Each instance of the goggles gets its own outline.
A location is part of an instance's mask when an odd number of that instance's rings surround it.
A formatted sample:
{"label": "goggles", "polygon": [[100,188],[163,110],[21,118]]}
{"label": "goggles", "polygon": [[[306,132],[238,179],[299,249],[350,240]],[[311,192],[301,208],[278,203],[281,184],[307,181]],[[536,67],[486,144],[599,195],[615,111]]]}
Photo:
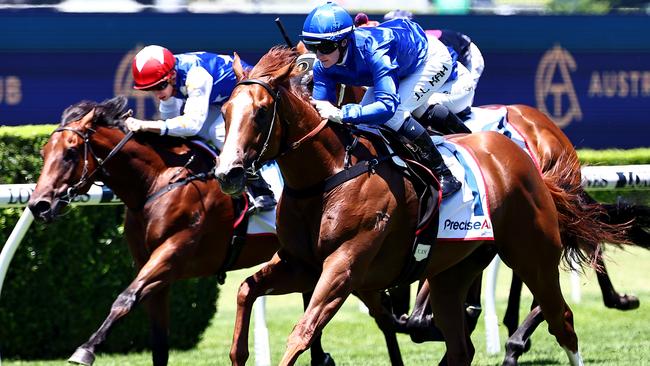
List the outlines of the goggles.
{"label": "goggles", "polygon": [[305,44],[305,46],[309,51],[314,53],[319,52],[322,54],[330,54],[340,47],[339,43],[338,42],[330,41],[320,41],[322,42],[312,44],[308,43]]}
{"label": "goggles", "polygon": [[146,91],[160,91],[164,89],[169,85],[169,81],[167,80],[165,80],[161,82],[143,90]]}

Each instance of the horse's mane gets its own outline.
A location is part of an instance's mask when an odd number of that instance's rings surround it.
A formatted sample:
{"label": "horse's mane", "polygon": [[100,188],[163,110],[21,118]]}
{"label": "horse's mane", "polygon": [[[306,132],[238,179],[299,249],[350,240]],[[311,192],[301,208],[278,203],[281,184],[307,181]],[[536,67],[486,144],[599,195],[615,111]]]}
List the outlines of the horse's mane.
{"label": "horse's mane", "polygon": [[[253,79],[273,76],[278,70],[287,65],[294,64],[299,54],[296,49],[285,47],[287,46],[274,46],[263,56],[246,77]],[[294,68],[289,76],[283,86],[304,102],[308,101],[311,94],[311,92],[303,79],[305,75],[303,71]]]}
{"label": "horse's mane", "polygon": [[283,67],[294,62],[298,55],[295,49],[291,49],[285,46],[274,46],[261,58],[251,71],[249,75],[249,78],[253,79],[271,76],[278,70]]}
{"label": "horse's mane", "polygon": [[95,115],[94,124],[112,127],[117,127],[124,130],[123,122],[121,117],[127,112],[127,99],[123,96],[118,96],[111,99],[104,100],[103,102],[99,103],[92,101],[84,100],[66,108],[62,114],[61,119],[61,126],[64,126],[71,122],[79,120],[95,108]]}

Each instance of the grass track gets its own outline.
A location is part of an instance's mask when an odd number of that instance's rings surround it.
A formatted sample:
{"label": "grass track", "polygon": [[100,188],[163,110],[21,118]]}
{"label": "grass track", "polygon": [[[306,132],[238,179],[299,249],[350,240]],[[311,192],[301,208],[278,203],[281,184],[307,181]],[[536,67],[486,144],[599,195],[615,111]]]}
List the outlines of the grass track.
{"label": "grass track", "polygon": [[[617,290],[637,294],[641,300],[641,308],[630,312],[607,309],[602,305],[602,301],[594,274],[590,272],[581,277],[582,302],[574,305],[571,301],[569,275],[564,273],[562,278],[565,295],[574,312],[576,327],[580,341],[580,348],[586,365],[650,365],[650,312],[647,305],[650,298],[647,264],[650,259],[650,252],[636,248],[625,250],[608,250],[608,268]],[[334,357],[338,365],[389,365],[382,336],[369,316],[359,312],[356,298],[350,298],[327,327],[324,334],[324,346]],[[235,292],[238,285],[252,270],[242,270],[230,274],[218,300],[218,312],[196,348],[188,351],[172,351],[169,365],[230,365],[228,355],[234,322]],[[300,296],[294,294],[267,298],[267,320],[270,336],[272,364],[277,364],[284,349],[286,338],[302,312]],[[520,359],[522,365],[568,365],[567,356],[546,330],[546,325],[542,324],[533,337],[533,349]],[[408,337],[400,335],[399,340],[405,365],[426,365],[437,364],[444,351],[442,344],[427,343],[418,345],[411,343]],[[99,352],[95,366],[140,365],[151,365],[150,354],[146,352],[123,355],[110,355]],[[485,346],[483,316],[472,339],[477,350],[473,365],[500,365],[504,353],[493,356],[486,355]],[[505,309],[507,292],[511,273],[503,266],[499,272],[497,300],[497,312],[501,317]],[[3,360],[2,364],[6,366],[26,365],[30,366],[63,365],[66,360],[31,361]],[[298,360],[298,365],[309,365],[309,357],[307,353]],[[522,301],[525,309],[531,300],[530,294],[526,292]],[[500,325],[501,341],[505,341],[506,329]],[[252,341],[251,334],[251,358],[249,364],[254,364]]]}

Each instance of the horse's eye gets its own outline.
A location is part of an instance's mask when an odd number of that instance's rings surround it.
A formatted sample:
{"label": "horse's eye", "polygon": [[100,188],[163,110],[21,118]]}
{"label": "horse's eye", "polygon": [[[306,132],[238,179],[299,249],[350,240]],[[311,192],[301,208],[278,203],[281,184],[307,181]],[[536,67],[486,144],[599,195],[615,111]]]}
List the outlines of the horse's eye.
{"label": "horse's eye", "polygon": [[261,123],[265,122],[268,113],[268,109],[265,107],[261,107],[257,110],[256,114],[255,119],[257,123]]}
{"label": "horse's eye", "polygon": [[76,148],[67,148],[64,153],[64,157],[63,155],[64,160],[68,160],[68,161],[76,159],[78,155],[78,152]]}

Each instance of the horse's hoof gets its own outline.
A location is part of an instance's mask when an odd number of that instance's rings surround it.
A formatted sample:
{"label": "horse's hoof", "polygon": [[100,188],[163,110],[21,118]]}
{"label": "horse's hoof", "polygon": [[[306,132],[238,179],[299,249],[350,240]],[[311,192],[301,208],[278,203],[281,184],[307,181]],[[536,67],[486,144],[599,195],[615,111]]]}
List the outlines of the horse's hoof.
{"label": "horse's hoof", "polygon": [[529,339],[527,339],[524,346],[523,353],[529,352],[528,351],[531,349],[532,341],[529,337]]}
{"label": "horse's hoof", "polygon": [[79,347],[68,360],[69,363],[90,366],[94,363],[95,355],[91,352],[86,349]]}
{"label": "horse's hoof", "polygon": [[637,296],[624,294],[619,296],[618,300],[611,306],[607,307],[613,308],[624,311],[637,309],[641,305]]}
{"label": "horse's hoof", "polygon": [[506,356],[502,364],[502,366],[517,366],[518,364],[518,363],[516,359],[517,358]]}
{"label": "horse's hoof", "polygon": [[442,334],[438,328],[433,325],[429,327],[423,328],[410,328],[408,333],[411,339],[415,343],[421,343],[429,341],[433,341],[436,342],[440,341],[444,341]]}
{"label": "horse's hoof", "polygon": [[325,353],[323,358],[322,361],[318,362],[314,362],[312,359],[311,366],[335,366],[335,363],[333,359],[329,353]]}

